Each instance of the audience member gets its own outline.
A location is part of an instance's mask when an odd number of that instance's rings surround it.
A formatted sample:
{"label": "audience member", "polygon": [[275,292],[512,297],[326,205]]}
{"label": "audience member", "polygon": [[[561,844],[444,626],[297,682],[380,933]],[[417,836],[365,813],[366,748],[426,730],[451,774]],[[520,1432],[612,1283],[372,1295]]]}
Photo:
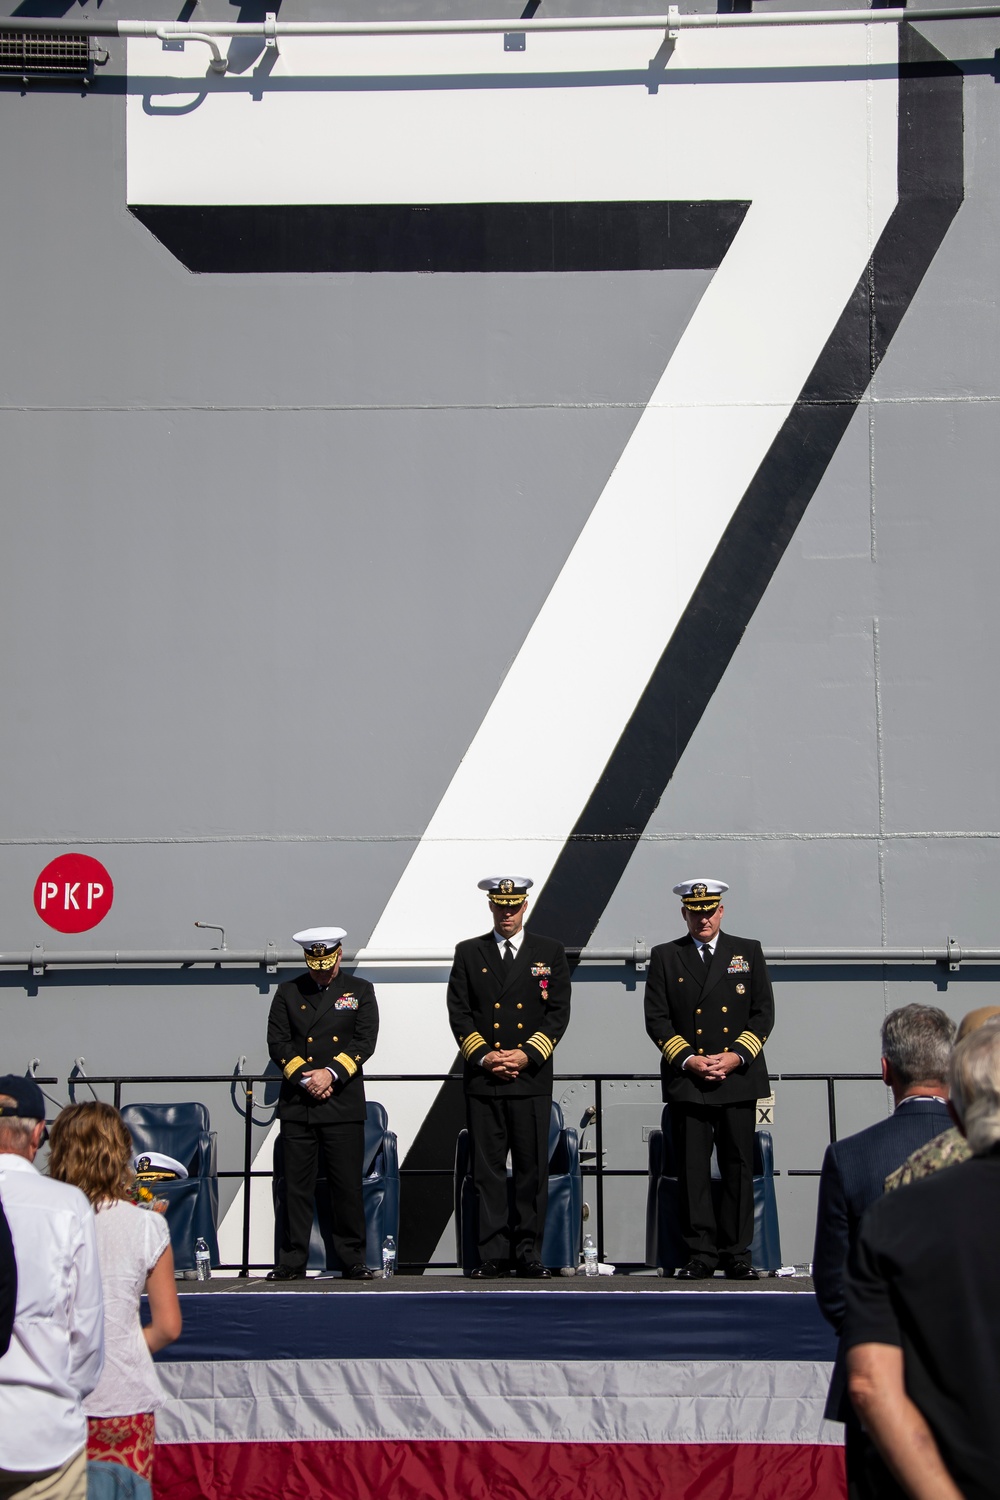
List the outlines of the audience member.
{"label": "audience member", "polygon": [[[844,1280],[847,1260],[865,1209],[882,1194],[886,1174],[903,1161],[914,1147],[949,1127],[945,1080],[954,1032],[954,1022],[939,1008],[911,1004],[889,1013],[882,1026],[882,1078],[893,1093],[895,1107],[893,1115],[828,1147],[822,1165],[813,1264],[815,1288],[822,1313],[840,1335],[844,1316]],[[847,1401],[845,1351],[838,1346],[825,1412],[826,1419],[845,1422],[845,1449],[849,1496],[859,1495],[857,1476],[865,1471],[865,1440]]]}
{"label": "audience member", "polygon": [[0,1356],[6,1353],[9,1346],[15,1313],[17,1285],[16,1263],[10,1231],[1,1201],[0,1204]]}
{"label": "audience member", "polygon": [[1000,1027],[993,1023],[974,1032],[956,1046],[949,1073],[952,1111],[970,1146],[973,1158],[882,1198],[870,1208],[863,1221],[849,1267],[843,1341],[847,1354],[850,1397],[883,1463],[882,1476],[867,1492],[880,1497],[904,1495],[910,1500],[996,1500],[1000,1470],[1000,1426],[996,1419],[996,1399],[1000,1384],[1000,1284],[994,1267],[1000,1235]]}
{"label": "audience member", "polygon": [[[87,1102],[64,1109],[52,1127],[49,1168],[52,1178],[78,1186],[87,1196],[96,1214],[98,1252],[104,1293],[105,1364],[99,1382],[84,1403],[88,1421],[88,1459],[121,1463],[152,1483],[155,1411],[165,1400],[151,1355],[174,1341],[182,1331],[168,1226],[160,1214],[127,1202],[134,1182],[131,1137],[118,1111],[103,1102]],[[144,1289],[148,1297],[151,1321],[144,1329],[140,1324],[139,1303]]]}
{"label": "audience member", "polygon": [[[887,1176],[884,1191],[892,1191],[944,1168],[970,1158],[972,1153],[965,1138],[956,1126],[952,1126],[913,1152],[901,1166]],[[969,1012],[959,1025],[956,1041],[960,1041],[984,1024],[1000,1017],[1000,1006],[985,1006]]]}
{"label": "audience member", "polygon": [[78,1188],[43,1177],[32,1164],[46,1137],[44,1098],[37,1084],[28,1077],[0,1076],[0,1194],[10,1227],[18,1270],[17,1304],[10,1347],[0,1360],[0,1500],[86,1500],[86,1423],[82,1402],[98,1381],[103,1361],[103,1308],[93,1212]]}

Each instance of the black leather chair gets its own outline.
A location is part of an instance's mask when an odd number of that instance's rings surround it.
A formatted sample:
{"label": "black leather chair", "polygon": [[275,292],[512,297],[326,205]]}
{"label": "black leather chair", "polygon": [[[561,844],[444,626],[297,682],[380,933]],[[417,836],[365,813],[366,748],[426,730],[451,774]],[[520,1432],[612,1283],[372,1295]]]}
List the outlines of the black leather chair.
{"label": "black leather chair", "polygon": [[211,1130],[208,1110],[202,1103],[136,1103],[125,1106],[121,1111],[123,1120],[131,1134],[135,1153],[154,1151],[165,1153],[185,1165],[189,1174],[186,1179],[156,1183],[156,1195],[167,1200],[166,1217],[171,1236],[175,1267],[179,1270],[193,1270],[195,1241],[201,1236],[208,1245],[213,1266],[219,1263],[217,1232],[219,1205],[216,1134]]}
{"label": "black leather chair", "polygon": [[[646,1262],[648,1266],[671,1270],[685,1264],[690,1255],[680,1238],[676,1163],[668,1106],[662,1110],[661,1129],[650,1133],[646,1225]],[[781,1266],[780,1235],[773,1172],[773,1151],[771,1133],[760,1129],[755,1132],[753,1165],[754,1229],[751,1251],[753,1266],[763,1270],[775,1270]],[[716,1160],[712,1155],[713,1202],[717,1212],[721,1188]]]}
{"label": "black leather chair", "polygon": [[[579,1261],[582,1227],[582,1181],[577,1130],[565,1126],[560,1106],[553,1100],[550,1119],[548,1199],[541,1260],[549,1269],[576,1268]],[[455,1205],[456,1257],[465,1275],[469,1275],[478,1262],[478,1210],[472,1178],[468,1131],[462,1130],[458,1136],[455,1167]],[[508,1189],[510,1206],[513,1211],[513,1188],[508,1170]]]}
{"label": "black leather chair", "polygon": [[[387,1110],[379,1103],[369,1100],[367,1104],[363,1175],[362,1184],[366,1226],[366,1264],[373,1268],[382,1267],[382,1243],[390,1233],[398,1243],[400,1210],[397,1137],[388,1127]],[[321,1161],[316,1191],[316,1205],[307,1262],[309,1270],[340,1270],[333,1251],[330,1200],[327,1178]],[[278,1265],[287,1222],[283,1142],[279,1134],[274,1146],[272,1188],[275,1217],[274,1261]]]}

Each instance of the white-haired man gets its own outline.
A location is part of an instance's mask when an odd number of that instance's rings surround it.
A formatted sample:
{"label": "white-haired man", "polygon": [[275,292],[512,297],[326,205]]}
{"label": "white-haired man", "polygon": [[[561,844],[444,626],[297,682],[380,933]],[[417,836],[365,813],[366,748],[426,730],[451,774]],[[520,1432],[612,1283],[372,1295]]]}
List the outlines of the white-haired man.
{"label": "white-haired man", "polygon": [[18,1267],[16,1310],[10,1347],[0,1361],[0,1500],[86,1500],[86,1425],[82,1400],[96,1386],[104,1361],[102,1290],[93,1213],[85,1195],[76,1187],[41,1176],[32,1163],[46,1136],[44,1099],[38,1085],[29,1077],[0,1076],[0,1195],[10,1228]]}
{"label": "white-haired man", "polygon": [[865,1494],[878,1497],[905,1496],[912,1500],[994,1500],[1000,1487],[1000,1425],[996,1420],[996,1394],[1000,1386],[1000,1285],[994,1268],[1000,1235],[1000,1025],[991,1022],[962,1041],[954,1050],[949,1071],[952,1111],[974,1154],[971,1159],[879,1199],[864,1216],[849,1267],[843,1344],[846,1349],[850,1397],[885,1466],[870,1473]]}

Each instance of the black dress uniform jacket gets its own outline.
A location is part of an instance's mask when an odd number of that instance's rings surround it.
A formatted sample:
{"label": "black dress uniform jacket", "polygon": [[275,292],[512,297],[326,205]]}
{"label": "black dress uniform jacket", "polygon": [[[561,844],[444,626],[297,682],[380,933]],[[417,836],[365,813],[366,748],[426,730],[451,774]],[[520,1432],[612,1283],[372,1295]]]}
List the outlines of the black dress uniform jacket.
{"label": "black dress uniform jacket", "polygon": [[[270,1009],[267,1038],[270,1057],[284,1072],[277,1111],[279,1119],[321,1125],[365,1120],[366,1112],[362,1066],[375,1050],[379,1021],[374,989],[366,979],[340,974],[323,990],[308,972],[278,986]],[[325,1100],[314,1099],[298,1081],[303,1072],[328,1067],[334,1078],[333,1094]]]}
{"label": "black dress uniform jacket", "polygon": [[[467,1094],[510,1098],[552,1094],[553,1052],[569,1021],[571,981],[564,949],[558,942],[526,932],[509,973],[505,975],[500,951],[493,931],[462,942],[457,946],[447,994],[449,1020],[465,1061],[464,1084]],[[492,1050],[523,1049],[529,1062],[515,1081],[496,1082],[481,1065],[481,1059]]]}
{"label": "black dress uniform jacket", "polygon": [[[773,1026],[773,995],[760,944],[754,940],[731,936],[720,931],[712,961],[707,970],[690,935],[652,948],[644,1002],[646,1030],[661,1052],[661,1074],[664,1098],[673,1104],[721,1106],[768,1096],[771,1091],[762,1048]],[[691,1055],[712,1055],[726,1051],[736,1051],[744,1064],[718,1083],[681,1069]]]}

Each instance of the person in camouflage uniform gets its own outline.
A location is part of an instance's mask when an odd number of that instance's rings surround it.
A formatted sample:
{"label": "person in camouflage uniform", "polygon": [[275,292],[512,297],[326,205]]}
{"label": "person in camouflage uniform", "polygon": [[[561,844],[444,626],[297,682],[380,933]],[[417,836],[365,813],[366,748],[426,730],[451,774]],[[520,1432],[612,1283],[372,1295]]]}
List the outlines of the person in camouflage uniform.
{"label": "person in camouflage uniform", "polygon": [[[969,1160],[972,1153],[965,1138],[957,1128],[953,1126],[916,1149],[902,1165],[886,1177],[884,1187],[889,1192],[930,1175],[944,1168]],[[1000,1006],[986,1006],[968,1013],[961,1022],[955,1044],[989,1021],[996,1023],[1000,1015]]]}

